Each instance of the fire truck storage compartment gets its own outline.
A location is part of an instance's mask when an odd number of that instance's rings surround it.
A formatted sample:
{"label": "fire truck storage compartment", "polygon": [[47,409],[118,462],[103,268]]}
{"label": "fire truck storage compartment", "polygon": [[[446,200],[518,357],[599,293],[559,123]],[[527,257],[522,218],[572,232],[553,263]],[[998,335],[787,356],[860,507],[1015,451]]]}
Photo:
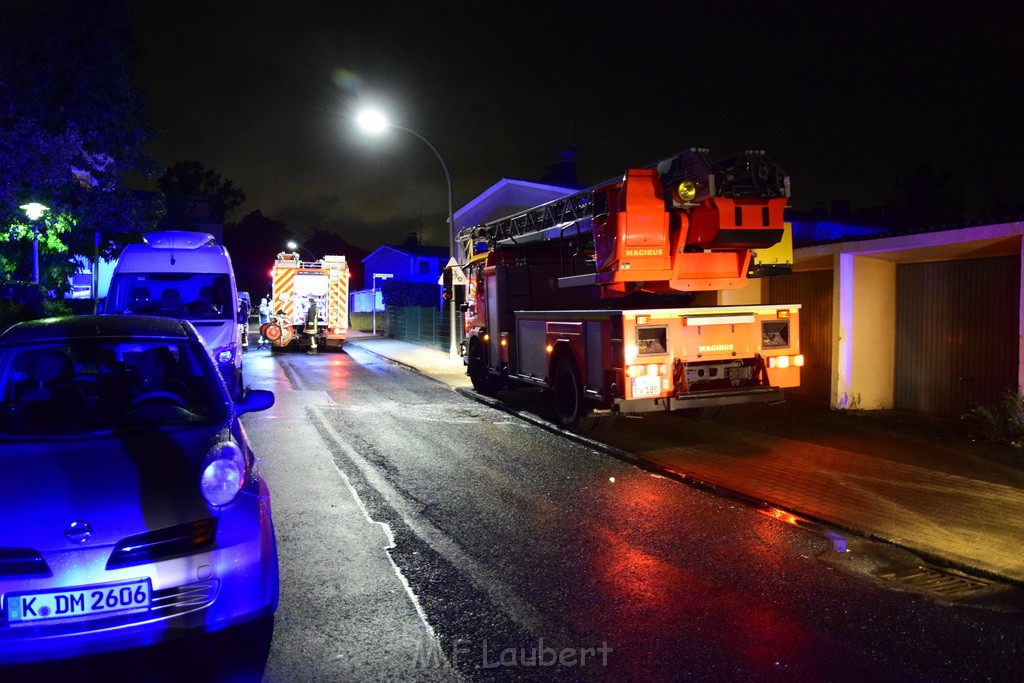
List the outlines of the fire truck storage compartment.
{"label": "fire truck storage compartment", "polygon": [[[581,312],[530,312],[520,311],[515,313],[518,344],[517,366],[520,377],[541,380],[547,378],[549,355],[547,345],[552,339],[579,340],[573,347],[585,356],[576,360],[587,394],[594,396],[605,396],[605,368],[611,364],[612,320],[621,320],[621,312],[597,312],[597,319],[588,319],[581,322],[571,320],[573,315],[580,316]],[[621,324],[615,326],[621,338]],[[588,318],[594,316],[595,312],[586,312]]]}

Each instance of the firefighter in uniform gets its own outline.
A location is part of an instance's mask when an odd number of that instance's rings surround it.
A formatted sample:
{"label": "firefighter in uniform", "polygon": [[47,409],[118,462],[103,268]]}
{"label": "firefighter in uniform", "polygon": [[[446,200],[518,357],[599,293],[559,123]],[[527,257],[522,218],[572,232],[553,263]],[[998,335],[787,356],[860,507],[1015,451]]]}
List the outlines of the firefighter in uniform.
{"label": "firefighter in uniform", "polygon": [[317,355],[317,344],[316,340],[317,328],[317,306],[315,297],[309,296],[309,304],[305,318],[304,333],[310,336],[310,349],[307,353],[311,355]]}

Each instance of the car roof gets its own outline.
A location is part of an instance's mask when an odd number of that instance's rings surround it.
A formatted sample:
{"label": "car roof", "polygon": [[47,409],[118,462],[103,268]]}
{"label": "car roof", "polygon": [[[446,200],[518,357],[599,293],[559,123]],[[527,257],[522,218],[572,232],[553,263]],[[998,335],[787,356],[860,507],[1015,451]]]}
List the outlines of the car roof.
{"label": "car roof", "polygon": [[192,324],[186,321],[154,316],[122,315],[85,315],[50,318],[19,323],[0,333],[0,344],[14,344],[41,341],[57,341],[72,338],[122,338],[126,337],[200,341]]}

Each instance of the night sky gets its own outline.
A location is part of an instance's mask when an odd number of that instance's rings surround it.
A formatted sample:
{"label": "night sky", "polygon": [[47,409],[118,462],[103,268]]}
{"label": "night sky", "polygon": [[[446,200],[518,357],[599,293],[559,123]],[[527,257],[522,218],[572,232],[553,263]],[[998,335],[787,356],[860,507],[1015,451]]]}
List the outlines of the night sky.
{"label": "night sky", "polygon": [[137,73],[161,136],[150,151],[163,164],[195,159],[244,189],[249,201],[230,217],[235,220],[256,209],[296,230],[330,229],[363,248],[399,241],[422,224],[423,242],[442,245],[447,185],[440,165],[427,146],[410,134],[392,129],[380,138],[368,138],[348,116],[366,104],[380,104],[394,123],[416,130],[435,145],[451,172],[456,210],[503,177],[540,181],[564,151],[576,145],[579,184],[590,185],[693,146],[706,147],[718,158],[749,148],[763,149],[792,176],[793,207],[808,210],[844,198],[860,209],[887,201],[898,178],[923,165],[952,173],[970,189],[970,200],[979,207],[996,192],[1021,197],[1024,138],[1019,129],[1024,59],[1019,33],[1024,11],[989,7],[1006,3],[871,3],[667,2],[278,3],[190,1],[132,3],[141,59]]}

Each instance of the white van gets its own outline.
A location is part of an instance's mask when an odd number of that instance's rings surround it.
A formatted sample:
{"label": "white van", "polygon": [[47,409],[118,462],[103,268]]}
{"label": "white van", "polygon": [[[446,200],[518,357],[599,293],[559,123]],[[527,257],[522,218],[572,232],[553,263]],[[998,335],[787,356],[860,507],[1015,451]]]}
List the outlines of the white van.
{"label": "white van", "polygon": [[242,386],[242,351],[235,277],[229,255],[224,247],[217,245],[213,236],[207,233],[171,230],[145,234],[143,244],[133,244],[126,247],[115,264],[104,308],[105,313],[152,315],[189,320],[196,328],[216,361],[232,396],[239,397]]}

